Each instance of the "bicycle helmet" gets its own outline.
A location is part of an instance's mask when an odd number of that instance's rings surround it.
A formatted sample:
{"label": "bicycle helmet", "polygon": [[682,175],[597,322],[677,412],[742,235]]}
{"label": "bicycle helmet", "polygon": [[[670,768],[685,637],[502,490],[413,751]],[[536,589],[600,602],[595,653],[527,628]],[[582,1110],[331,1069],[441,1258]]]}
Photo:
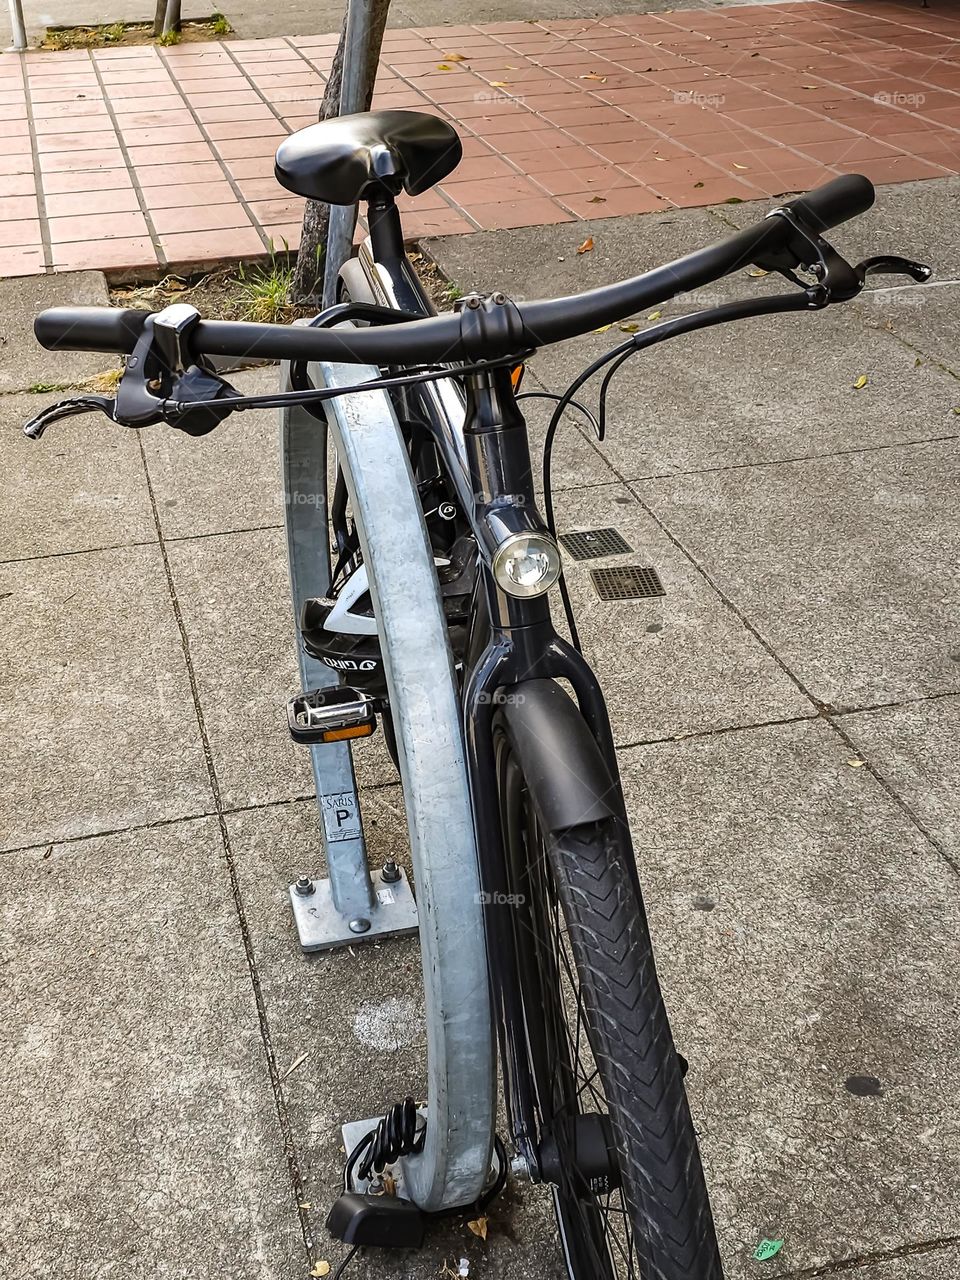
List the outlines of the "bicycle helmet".
{"label": "bicycle helmet", "polygon": [[383,663],[365,564],[360,564],[349,577],[336,597],[318,597],[305,600],[301,611],[300,629],[305,651],[339,673],[345,683],[361,689],[375,697],[386,698],[387,694]]}

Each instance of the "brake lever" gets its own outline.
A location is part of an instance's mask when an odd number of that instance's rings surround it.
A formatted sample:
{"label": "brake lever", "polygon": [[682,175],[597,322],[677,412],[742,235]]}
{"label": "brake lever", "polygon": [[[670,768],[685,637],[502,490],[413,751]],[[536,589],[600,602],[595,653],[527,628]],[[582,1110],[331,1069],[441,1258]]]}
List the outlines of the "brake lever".
{"label": "brake lever", "polygon": [[[788,205],[774,210],[766,216],[784,218],[790,225],[793,235],[786,251],[794,260],[795,264],[813,272],[829,303],[852,300],[863,291],[867,275],[880,273],[905,274],[918,283],[924,283],[932,277],[933,269],[927,265],[894,255],[873,256],[854,266],[845,260],[823,236],[810,230]],[[768,262],[758,260],[757,265],[777,272],[796,283],[800,283],[793,268],[779,254],[771,256]]]}
{"label": "brake lever", "polygon": [[47,427],[57,420],[96,411],[102,412],[115,421],[116,401],[110,397],[88,394],[67,399],[48,406],[23,426],[23,434],[28,438],[34,440],[40,439]]}
{"label": "brake lever", "polygon": [[189,304],[178,303],[148,317],[133,353],[128,359],[118,388],[115,419],[123,425],[137,428],[163,421],[193,436],[201,436],[212,430],[234,410],[229,400],[239,397],[236,389],[212,370],[195,360],[190,351],[190,335],[200,320],[200,313]]}
{"label": "brake lever", "polygon": [[862,287],[868,275],[879,274],[905,275],[918,283],[925,283],[933,276],[933,268],[925,264],[894,255],[881,255],[865,259],[854,268]]}

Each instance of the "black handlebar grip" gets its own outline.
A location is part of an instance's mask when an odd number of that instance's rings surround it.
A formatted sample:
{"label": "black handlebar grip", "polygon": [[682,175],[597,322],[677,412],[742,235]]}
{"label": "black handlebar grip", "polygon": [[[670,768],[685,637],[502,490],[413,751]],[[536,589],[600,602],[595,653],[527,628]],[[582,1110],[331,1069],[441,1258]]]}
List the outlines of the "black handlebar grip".
{"label": "black handlebar grip", "polygon": [[132,352],[149,313],[141,310],[100,307],[60,307],[43,310],[34,321],[34,333],[40,345],[49,350],[65,350],[128,354]]}
{"label": "black handlebar grip", "polygon": [[862,214],[873,206],[876,196],[875,187],[864,175],[851,174],[841,176],[808,194],[786,203],[812,230],[823,232]]}

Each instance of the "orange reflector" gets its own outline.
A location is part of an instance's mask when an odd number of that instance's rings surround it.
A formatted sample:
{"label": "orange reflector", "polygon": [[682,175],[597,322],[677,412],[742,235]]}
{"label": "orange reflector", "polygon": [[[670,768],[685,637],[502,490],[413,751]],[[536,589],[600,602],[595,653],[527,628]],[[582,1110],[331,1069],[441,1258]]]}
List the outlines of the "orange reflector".
{"label": "orange reflector", "polygon": [[519,390],[525,370],[525,366],[521,363],[511,370],[511,380],[513,389],[515,392]]}
{"label": "orange reflector", "polygon": [[374,724],[370,723],[329,730],[323,733],[321,741],[328,742],[370,736],[374,730]]}

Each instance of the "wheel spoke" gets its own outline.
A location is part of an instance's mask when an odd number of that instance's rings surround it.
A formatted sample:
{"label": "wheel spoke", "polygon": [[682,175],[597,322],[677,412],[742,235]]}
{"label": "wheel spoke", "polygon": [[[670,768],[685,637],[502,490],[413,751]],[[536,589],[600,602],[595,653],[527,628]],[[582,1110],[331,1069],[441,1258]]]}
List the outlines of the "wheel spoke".
{"label": "wheel spoke", "polygon": [[560,1182],[555,1191],[561,1228],[570,1247],[574,1247],[572,1233],[576,1232],[576,1256],[596,1280],[639,1280],[630,1216],[619,1188],[595,1194],[575,1171],[572,1151],[563,1149],[570,1129],[561,1122],[592,1113],[608,1113],[600,1076],[587,1036],[584,998],[544,843],[529,806],[523,803],[523,814],[515,814],[516,850],[521,853],[525,870],[524,887],[529,893],[529,907],[525,921],[536,957],[542,996],[542,1016],[549,1049],[549,1091],[540,1104],[550,1106],[551,1114],[542,1116],[560,1146]]}

